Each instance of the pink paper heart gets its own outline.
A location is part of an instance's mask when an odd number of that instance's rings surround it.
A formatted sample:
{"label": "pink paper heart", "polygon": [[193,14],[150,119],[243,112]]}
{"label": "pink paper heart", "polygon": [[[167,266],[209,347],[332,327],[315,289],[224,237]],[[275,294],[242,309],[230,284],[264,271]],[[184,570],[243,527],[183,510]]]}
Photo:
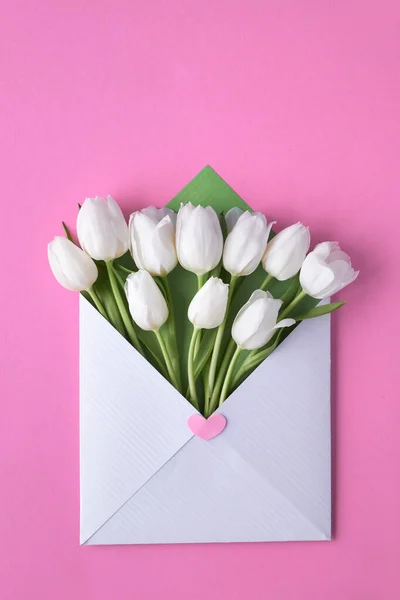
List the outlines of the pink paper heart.
{"label": "pink paper heart", "polygon": [[221,433],[225,427],[227,422],[225,417],[221,413],[216,413],[211,415],[208,419],[199,414],[191,415],[188,419],[187,423],[190,430],[194,435],[204,440],[208,440],[212,439]]}

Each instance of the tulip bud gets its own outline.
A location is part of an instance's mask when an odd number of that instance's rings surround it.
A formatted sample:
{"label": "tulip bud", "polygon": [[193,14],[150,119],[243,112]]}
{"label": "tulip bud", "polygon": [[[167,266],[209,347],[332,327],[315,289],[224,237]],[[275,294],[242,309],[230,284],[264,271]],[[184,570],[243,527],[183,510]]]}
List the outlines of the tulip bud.
{"label": "tulip bud", "polygon": [[220,279],[212,276],[200,289],[195,295],[190,304],[188,310],[188,317],[190,321],[196,328],[203,329],[212,329],[217,327],[223,322],[227,307],[229,286]]}
{"label": "tulip bud", "polygon": [[264,253],[273,222],[268,224],[264,215],[258,212],[252,213],[245,211],[237,220],[227,237],[225,243],[223,255],[223,267],[233,276],[244,276],[253,273],[258,266]]}
{"label": "tulip bud", "polygon": [[310,245],[310,236],[308,228],[299,222],[286,228],[277,234],[268,244],[262,261],[264,269],[271,275],[280,281],[284,281],[294,276],[300,269]]}
{"label": "tulip bud", "polygon": [[56,236],[53,241],[48,244],[48,258],[51,270],[59,283],[65,288],[72,291],[80,291],[89,290],[98,277],[98,271],[96,265],[90,256],[68,239],[60,236]]}
{"label": "tulip bud", "polygon": [[120,208],[110,195],[106,200],[100,197],[92,198],[87,198],[83,204],[78,214],[77,223],[77,232],[80,244],[85,251],[94,259],[99,260],[110,261],[121,256],[128,250],[129,244],[129,238],[128,227],[122,212]]}
{"label": "tulip bud", "polygon": [[129,225],[131,252],[134,260],[138,268],[147,270],[152,276],[164,276],[174,269],[177,264],[177,258],[175,246],[175,225],[176,216],[174,212],[167,208],[158,209],[152,206],[139,211],[135,212],[130,216]]}
{"label": "tulip bud", "polygon": [[169,313],[167,304],[163,295],[155,281],[147,271],[143,270],[132,273],[127,277],[125,285],[125,290],[132,318],[141,329],[146,330],[156,331],[166,322]]}
{"label": "tulip bud", "polygon": [[318,299],[324,299],[334,294],[355,280],[360,272],[352,269],[350,257],[345,252],[341,251],[339,244],[336,242],[324,242],[317,245],[313,251],[309,253],[305,259],[300,272],[300,283],[303,290],[308,295]]}
{"label": "tulip bud", "polygon": [[287,327],[294,325],[296,320],[290,319],[284,319],[277,323],[278,314],[283,301],[274,299],[270,293],[260,290],[256,290],[251,296],[249,300],[241,309],[238,313],[234,321],[232,328],[232,336],[239,348],[247,350],[252,350],[260,348],[267,344],[278,328]]}
{"label": "tulip bud", "polygon": [[181,205],[177,218],[176,243],[176,248],[179,261],[184,268],[198,275],[202,275],[210,271],[216,267],[221,258],[223,246],[223,239],[222,232],[218,217],[213,208],[209,206],[205,207],[199,206],[194,207],[191,203],[185,205]]}

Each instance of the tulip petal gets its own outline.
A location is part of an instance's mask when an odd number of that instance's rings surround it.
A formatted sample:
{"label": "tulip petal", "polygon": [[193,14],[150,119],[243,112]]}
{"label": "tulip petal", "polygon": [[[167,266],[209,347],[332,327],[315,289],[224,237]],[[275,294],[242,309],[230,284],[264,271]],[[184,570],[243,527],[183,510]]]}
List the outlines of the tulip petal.
{"label": "tulip petal", "polygon": [[148,245],[151,241],[155,227],[150,217],[139,210],[131,215],[129,222],[130,238],[130,248],[134,261],[139,269],[145,269],[151,272],[152,270],[147,263],[145,257],[146,251],[142,244],[142,240]]}
{"label": "tulip petal", "polygon": [[157,275],[164,276],[171,272],[176,266],[178,261],[175,246],[175,233],[174,226],[169,215],[166,215],[158,224],[155,229],[152,241],[153,249],[155,257],[157,257],[159,262],[159,267]]}
{"label": "tulip petal", "polygon": [[176,236],[176,248],[179,261],[184,268],[197,274],[201,275],[210,271],[217,266],[221,258],[223,245],[223,237],[219,219],[213,208],[209,206],[205,207],[199,206],[194,207],[189,203],[180,208],[177,219]]}
{"label": "tulip petal", "polygon": [[354,271],[351,265],[351,260],[347,253],[342,251],[338,242],[324,242],[317,245],[313,251],[306,258],[300,271],[300,282],[303,289],[308,295],[318,299],[324,299],[334,294],[355,280],[359,272]]}
{"label": "tulip petal", "polygon": [[233,276],[245,276],[253,273],[258,266],[264,253],[270,231],[272,224],[268,227],[264,214],[258,213],[251,213],[245,210],[238,219],[232,230],[228,235],[225,243],[223,255],[223,264],[225,269]]}
{"label": "tulip petal", "polygon": [[[265,312],[262,298],[252,303],[246,305],[240,310],[235,319],[232,328],[232,336],[240,348],[247,349],[252,349],[257,347],[258,339],[260,336],[260,329],[264,316]],[[261,341],[265,338],[262,335]]]}
{"label": "tulip petal", "polygon": [[165,299],[155,281],[147,271],[141,270],[129,275],[126,280],[125,287],[130,312],[133,319],[139,327],[145,330],[151,330],[156,331],[166,322],[169,312]]}
{"label": "tulip petal", "polygon": [[343,251],[339,249],[335,250],[332,251],[326,260],[326,263],[330,265],[332,263],[336,261],[344,261],[351,265],[351,261],[349,255]]}
{"label": "tulip petal", "polygon": [[313,254],[321,260],[326,261],[331,253],[339,248],[340,250],[338,242],[332,242],[326,241],[328,242],[323,242],[316,245],[313,251]]}
{"label": "tulip petal", "polygon": [[130,243],[130,249],[134,260],[138,267],[147,271],[154,276],[165,276],[177,265],[177,259],[175,247],[175,233],[174,226],[169,213],[174,212],[167,209],[157,209],[154,207],[149,207],[132,214],[129,221]]}
{"label": "tulip petal", "polygon": [[229,234],[238,220],[241,215],[242,215],[244,211],[237,207],[235,207],[231,209],[225,214],[225,220],[228,234]]}
{"label": "tulip petal", "polygon": [[83,291],[89,289],[97,279],[98,275],[97,267],[92,258],[72,242],[66,238],[56,236],[52,242],[48,245],[48,258],[51,269],[55,277],[60,284],[67,289],[73,291]]}
{"label": "tulip petal", "polygon": [[329,286],[334,280],[334,274],[332,270],[321,262],[317,256],[312,252],[305,259],[300,272],[300,283],[304,291],[309,295],[318,298],[320,290],[323,290]]}
{"label": "tulip petal", "polygon": [[109,214],[111,218],[111,226],[116,237],[117,247],[117,253],[115,258],[121,256],[127,252],[129,247],[129,242],[128,227],[124,216],[121,209],[115,200],[108,194],[107,201],[107,206]]}
{"label": "tulip petal", "polygon": [[293,326],[296,322],[296,320],[291,318],[285,318],[287,319],[283,319],[280,321],[275,325],[274,329],[289,327]]}
{"label": "tulip petal", "polygon": [[97,260],[101,260],[110,261],[120,256],[126,252],[129,246],[129,238],[128,227],[121,210],[116,202],[109,196],[107,201],[100,197],[92,198],[87,198],[83,204],[78,214],[77,221],[77,232],[79,241],[83,249],[93,258]]}
{"label": "tulip petal", "polygon": [[232,336],[239,347],[249,350],[260,348],[266,344],[272,336],[282,301],[278,299],[274,299],[270,293],[260,290],[256,290],[251,296],[248,302],[244,305],[235,318],[232,328]]}
{"label": "tulip petal", "polygon": [[[348,268],[344,268],[342,265],[338,267],[337,263],[333,263],[329,266],[336,265],[336,275],[334,281],[320,292],[318,296],[322,299],[331,296],[335,294],[348,285],[354,281],[359,275],[359,271],[355,271],[346,263]],[[336,261],[339,262],[345,262],[343,261]]]}
{"label": "tulip petal", "polygon": [[299,222],[286,228],[277,234],[268,244],[263,259],[263,266],[266,271],[280,281],[284,281],[294,276],[300,269],[310,245],[310,234],[308,228]]}
{"label": "tulip petal", "polygon": [[212,276],[199,290],[195,295],[190,304],[188,310],[188,317],[191,323],[196,327],[202,329],[212,329],[218,327],[222,322],[225,316],[228,299],[229,286],[220,279]]}

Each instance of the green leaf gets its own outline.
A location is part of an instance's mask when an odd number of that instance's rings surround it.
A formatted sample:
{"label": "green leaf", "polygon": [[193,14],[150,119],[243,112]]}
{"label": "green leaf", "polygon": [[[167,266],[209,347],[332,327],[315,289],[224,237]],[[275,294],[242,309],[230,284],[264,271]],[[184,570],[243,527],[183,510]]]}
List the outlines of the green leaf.
{"label": "green leaf", "polygon": [[114,262],[114,266],[120,271],[126,275],[126,276],[134,272],[134,271],[123,266],[123,265],[116,262]]}
{"label": "green leaf", "polygon": [[112,262],[114,266],[119,268],[128,274],[136,270],[135,264],[131,255],[129,251],[128,250],[125,254],[120,257],[119,257]]}
{"label": "green leaf", "polygon": [[105,266],[103,262],[97,262],[98,273],[98,277],[93,287],[99,296],[109,318],[110,323],[120,332],[123,337],[127,337],[125,328],[120,313],[110,286],[109,280]]}
{"label": "green leaf", "polygon": [[163,278],[158,276],[153,277],[153,278],[168,304],[167,292],[163,281]]}
{"label": "green leaf", "polygon": [[71,233],[69,229],[65,223],[66,222],[62,221],[62,225],[66,236],[68,240],[69,240],[74,243],[74,241]]}
{"label": "green leaf", "polygon": [[176,330],[175,312],[174,301],[171,288],[169,282],[168,276],[164,277],[156,277],[155,279],[167,303],[169,311],[169,316],[160,333],[165,334],[165,340],[167,348],[172,364],[173,369],[180,389],[182,389],[180,357],[178,349]]}
{"label": "green leaf", "polygon": [[255,352],[250,354],[245,361],[242,366],[243,371],[247,373],[252,371],[272,353],[277,347],[281,341],[284,332],[282,328],[277,330],[277,332],[274,336],[274,338],[270,341],[268,345]]}
{"label": "green leaf", "polygon": [[274,351],[283,340],[284,328],[279,329],[268,345],[259,350],[251,351],[247,356],[234,377],[231,388],[230,393],[235,389]]}
{"label": "green leaf", "polygon": [[211,353],[214,346],[214,342],[217,334],[217,328],[213,329],[205,330],[197,353],[196,354],[194,362],[194,376],[195,380],[199,377]]}
{"label": "green leaf", "polygon": [[323,315],[328,314],[338,309],[343,306],[346,302],[334,302],[336,303],[326,304],[321,306],[317,306],[311,309],[306,313],[302,315],[293,317],[297,321],[301,321],[307,319],[318,317]]}
{"label": "green leaf", "polygon": [[293,277],[293,278],[289,286],[283,293],[280,298],[283,303],[281,308],[282,312],[292,301],[296,296],[300,285],[299,280],[299,276],[297,275]]}
{"label": "green leaf", "polygon": [[[195,356],[194,361],[194,380],[196,381],[204,370],[203,376],[205,374],[209,365],[208,360],[211,355],[218,329],[218,328],[209,330],[202,330],[202,334],[203,333],[199,348]],[[208,377],[204,387],[204,393],[207,394],[208,382]],[[189,397],[189,388],[188,388],[186,396]]]}

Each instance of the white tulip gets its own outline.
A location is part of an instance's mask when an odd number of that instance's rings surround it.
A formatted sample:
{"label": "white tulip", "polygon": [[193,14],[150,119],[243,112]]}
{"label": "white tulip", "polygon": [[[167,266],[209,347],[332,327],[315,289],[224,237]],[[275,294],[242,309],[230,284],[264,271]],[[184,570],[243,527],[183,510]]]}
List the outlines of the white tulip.
{"label": "white tulip", "polygon": [[212,329],[218,327],[224,319],[227,307],[229,286],[220,279],[212,276],[200,289],[195,295],[190,304],[188,310],[188,317],[190,321],[196,328],[203,329]]}
{"label": "white tulip", "polygon": [[308,228],[299,222],[286,228],[277,234],[268,244],[264,256],[262,260],[264,269],[277,280],[284,281],[294,276],[300,269],[310,245],[310,236]]}
{"label": "white tulip", "polygon": [[202,275],[214,269],[218,264],[221,258],[223,246],[223,238],[220,223],[217,215],[213,208],[209,206],[205,207],[199,206],[194,207],[191,203],[185,205],[181,205],[177,218],[176,243],[176,248],[179,261],[184,268],[198,275]]}
{"label": "white tulip", "polygon": [[128,250],[129,244],[129,236],[128,227],[122,212],[118,204],[114,201],[112,197],[108,196],[107,200],[100,197],[92,198],[87,198],[79,211],[77,221],[77,232],[80,244],[85,251],[94,259],[99,260],[110,261],[121,256]]}
{"label": "white tulip", "polygon": [[130,247],[133,258],[139,269],[144,269],[154,276],[164,276],[174,269],[177,264],[177,256],[175,246],[175,224],[176,216],[174,212],[167,208],[158,209],[151,206],[140,211],[134,212],[130,217],[129,223],[130,243]]}
{"label": "white tulip", "polygon": [[265,251],[271,228],[273,223],[267,224],[266,218],[262,213],[245,211],[240,215],[226,239],[223,254],[223,267],[233,276],[245,276],[253,273],[258,266]]}
{"label": "white tulip", "polygon": [[304,262],[300,272],[300,283],[303,290],[308,295],[318,299],[324,299],[334,294],[355,280],[360,272],[352,269],[350,257],[340,249],[338,242],[324,242],[317,245],[313,251],[309,253]]}
{"label": "white tulip", "polygon": [[157,284],[149,273],[143,269],[132,273],[126,278],[125,289],[132,318],[141,329],[146,330],[156,331],[166,322],[169,313],[167,304],[164,297]]}
{"label": "white tulip", "polygon": [[88,290],[94,283],[98,276],[98,271],[96,265],[90,256],[68,239],[60,236],[56,236],[53,241],[48,244],[48,258],[51,270],[59,283],[65,288],[72,291],[79,291]]}
{"label": "white tulip", "polygon": [[225,215],[225,221],[227,229],[227,233],[230,233],[239,218],[243,213],[244,211],[241,209],[237,207],[232,207]]}
{"label": "white tulip", "polygon": [[260,290],[256,290],[251,296],[249,300],[241,309],[238,313],[234,321],[232,328],[232,336],[239,348],[247,350],[252,350],[260,348],[267,344],[274,334],[277,329],[284,327],[289,327],[296,323],[294,319],[284,319],[278,322],[277,321],[279,310],[282,304],[282,300],[274,299],[270,293]]}

